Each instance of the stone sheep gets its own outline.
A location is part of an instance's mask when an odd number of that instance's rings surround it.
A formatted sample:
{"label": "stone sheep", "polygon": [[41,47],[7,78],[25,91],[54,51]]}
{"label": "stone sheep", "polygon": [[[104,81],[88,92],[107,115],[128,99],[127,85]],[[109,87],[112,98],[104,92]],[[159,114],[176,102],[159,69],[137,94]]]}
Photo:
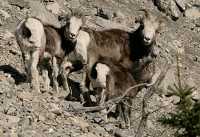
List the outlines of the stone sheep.
{"label": "stone sheep", "polygon": [[[66,40],[64,36],[64,32],[62,32],[62,29],[57,29],[52,26],[45,26],[40,20],[35,18],[30,17],[21,21],[17,26],[16,32],[15,33],[17,41],[22,52],[23,60],[24,58],[25,69],[28,75],[28,79],[31,83],[33,90],[40,91],[39,74],[37,67],[42,65],[43,62],[47,60],[48,64],[50,61],[51,70],[52,68],[52,73],[53,85],[56,91],[58,91],[58,86],[57,77],[59,73],[59,66],[57,65],[61,64],[65,57],[67,53],[67,49],[70,45],[69,41]],[[50,81],[48,78],[48,71],[44,69],[43,68],[45,76],[45,88],[47,91],[50,83]],[[46,67],[48,66],[44,66],[42,67]]]}

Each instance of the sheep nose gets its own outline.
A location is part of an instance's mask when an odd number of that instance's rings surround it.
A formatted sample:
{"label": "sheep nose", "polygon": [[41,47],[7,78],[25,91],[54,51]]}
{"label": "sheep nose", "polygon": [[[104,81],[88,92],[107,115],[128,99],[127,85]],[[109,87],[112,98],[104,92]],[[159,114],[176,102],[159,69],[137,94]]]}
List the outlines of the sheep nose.
{"label": "sheep nose", "polygon": [[146,41],[150,41],[150,38],[145,36],[144,38]]}
{"label": "sheep nose", "polygon": [[70,37],[73,38],[75,38],[76,35],[74,33],[70,33]]}

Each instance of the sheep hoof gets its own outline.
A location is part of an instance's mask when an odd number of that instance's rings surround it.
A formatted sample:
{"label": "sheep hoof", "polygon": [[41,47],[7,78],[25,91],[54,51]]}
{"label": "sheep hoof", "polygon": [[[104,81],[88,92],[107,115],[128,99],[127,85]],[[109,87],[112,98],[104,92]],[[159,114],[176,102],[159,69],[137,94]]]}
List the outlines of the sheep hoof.
{"label": "sheep hoof", "polygon": [[105,109],[101,111],[102,115],[102,118],[105,123],[109,122],[108,121],[107,112],[107,110]]}
{"label": "sheep hoof", "polygon": [[59,89],[58,86],[54,86],[54,91],[55,89],[56,93],[59,93]]}
{"label": "sheep hoof", "polygon": [[32,91],[36,93],[41,93],[40,90],[40,88],[36,87],[32,87]]}

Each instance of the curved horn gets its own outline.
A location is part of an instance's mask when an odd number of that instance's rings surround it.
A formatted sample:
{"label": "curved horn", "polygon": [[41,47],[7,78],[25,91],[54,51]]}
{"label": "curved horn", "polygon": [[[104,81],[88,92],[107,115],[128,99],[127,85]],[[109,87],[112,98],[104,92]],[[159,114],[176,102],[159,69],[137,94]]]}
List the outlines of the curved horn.
{"label": "curved horn", "polygon": [[70,13],[67,15],[71,16],[73,13],[73,9],[67,6],[68,10],[69,8]]}
{"label": "curved horn", "polygon": [[138,11],[143,11],[145,13],[145,17],[148,17],[146,18],[150,17],[150,14],[148,10],[146,9],[141,9]]}

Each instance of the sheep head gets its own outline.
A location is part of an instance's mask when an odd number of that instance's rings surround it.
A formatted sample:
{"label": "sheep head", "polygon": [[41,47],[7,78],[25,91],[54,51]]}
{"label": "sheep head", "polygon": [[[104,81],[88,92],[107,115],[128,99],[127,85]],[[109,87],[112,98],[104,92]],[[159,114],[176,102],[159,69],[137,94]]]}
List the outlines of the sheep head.
{"label": "sheep head", "polygon": [[155,40],[157,35],[160,31],[161,29],[164,25],[165,20],[164,18],[160,18],[152,15],[149,11],[145,9],[143,9],[139,10],[144,12],[144,16],[140,16],[135,19],[136,23],[140,23],[141,32],[142,38],[143,36],[143,41],[145,45],[151,45]]}
{"label": "sheep head", "polygon": [[66,27],[66,35],[68,39],[72,41],[76,41],[76,39],[82,26],[84,25],[86,20],[84,15],[78,10],[73,10],[75,11],[71,11],[71,15],[69,16],[67,16]]}

